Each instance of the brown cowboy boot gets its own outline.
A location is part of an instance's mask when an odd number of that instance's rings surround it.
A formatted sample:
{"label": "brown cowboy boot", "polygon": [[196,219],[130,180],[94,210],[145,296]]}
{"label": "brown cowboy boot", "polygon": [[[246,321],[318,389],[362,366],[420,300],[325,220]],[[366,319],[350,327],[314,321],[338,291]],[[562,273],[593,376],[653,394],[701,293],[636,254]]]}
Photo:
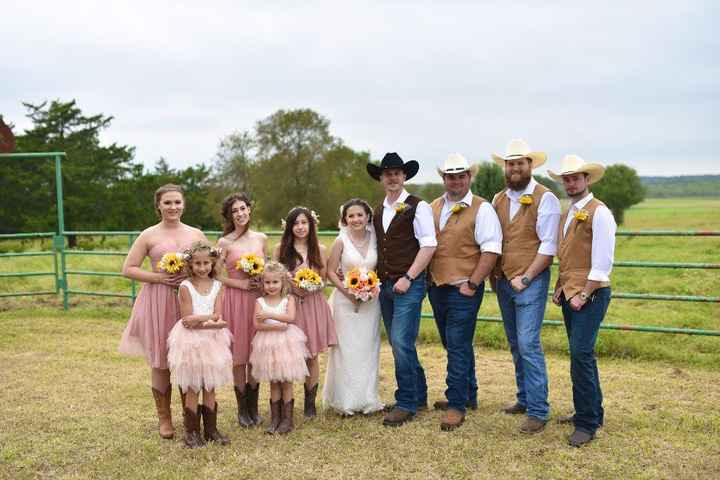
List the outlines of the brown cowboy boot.
{"label": "brown cowboy boot", "polygon": [[185,434],[183,439],[186,447],[191,448],[196,448],[204,446],[204,442],[200,434],[200,411],[194,412],[186,407],[184,410],[184,420]]}
{"label": "brown cowboy boot", "polygon": [[276,431],[277,433],[282,434],[286,434],[294,429],[294,423],[293,419],[294,411],[294,399],[282,404],[282,419]]}
{"label": "brown cowboy boot", "polygon": [[168,386],[164,394],[152,387],[152,391],[156,406],[157,413],[159,421],[159,435],[164,439],[171,439],[174,437],[175,431],[172,424],[171,411],[171,394],[172,390],[171,386]]}
{"label": "brown cowboy boot", "polygon": [[415,414],[397,407],[394,407],[390,412],[386,414],[383,420],[383,425],[393,427],[400,426],[407,422],[412,420]]}
{"label": "brown cowboy boot", "polygon": [[247,402],[247,411],[248,417],[256,427],[262,424],[262,417],[259,416],[258,409],[258,401],[260,385],[259,382],[253,389],[248,382],[245,389]]}
{"label": "brown cowboy boot", "polygon": [[270,424],[267,429],[265,433],[270,434],[274,434],[277,430],[282,418],[282,401],[281,399],[274,402],[270,399],[270,405],[271,419]]}
{"label": "brown cowboy boot", "polygon": [[319,384],[317,382],[312,388],[308,389],[306,384],[304,387],[304,416],[307,418],[313,418],[317,416],[316,408],[315,404],[317,392]]}
{"label": "brown cowboy boot", "polygon": [[220,433],[217,429],[217,418],[218,404],[216,400],[214,410],[209,409],[206,405],[200,405],[200,412],[202,417],[204,434],[204,440],[207,442],[215,442],[221,445],[226,445],[230,444],[230,440],[225,436]]}
{"label": "brown cowboy boot", "polygon": [[459,427],[464,421],[465,417],[465,413],[462,412],[453,408],[448,408],[443,415],[441,419],[441,431],[451,431]]}
{"label": "brown cowboy boot", "polygon": [[235,385],[234,389],[237,402],[237,406],[238,410],[237,417],[240,426],[245,428],[252,427],[254,424],[250,418],[248,414],[248,394],[247,387],[245,391],[241,391],[239,387]]}

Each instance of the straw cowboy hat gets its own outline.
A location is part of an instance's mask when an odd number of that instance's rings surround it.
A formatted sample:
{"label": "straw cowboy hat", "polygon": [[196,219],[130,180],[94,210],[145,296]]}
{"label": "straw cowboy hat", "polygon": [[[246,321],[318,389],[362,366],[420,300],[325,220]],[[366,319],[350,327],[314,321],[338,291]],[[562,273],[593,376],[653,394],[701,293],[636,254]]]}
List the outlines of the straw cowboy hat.
{"label": "straw cowboy hat", "polygon": [[509,160],[514,160],[522,158],[529,158],[532,162],[532,168],[537,168],[546,162],[547,158],[546,153],[532,151],[526,142],[521,139],[512,139],[507,145],[505,155],[501,155],[493,153],[492,157],[495,162],[504,169],[505,167],[505,162]]}
{"label": "straw cowboy hat", "polygon": [[443,166],[436,169],[441,177],[447,174],[455,174],[469,171],[471,176],[476,176],[480,165],[475,164],[471,166],[465,157],[458,153],[450,154],[445,160]]}
{"label": "straw cowboy hat", "polygon": [[386,154],[379,165],[368,163],[366,167],[367,171],[372,178],[379,181],[383,170],[392,169],[402,169],[406,176],[407,181],[416,175],[419,169],[419,163],[413,159],[405,163],[398,154],[394,152]]}
{"label": "straw cowboy hat", "polygon": [[587,173],[589,176],[588,183],[592,184],[600,180],[604,176],[605,168],[603,165],[594,163],[586,163],[584,159],[574,154],[570,154],[562,158],[560,165],[559,173],[548,170],[550,177],[559,182],[562,182],[562,176],[577,173]]}

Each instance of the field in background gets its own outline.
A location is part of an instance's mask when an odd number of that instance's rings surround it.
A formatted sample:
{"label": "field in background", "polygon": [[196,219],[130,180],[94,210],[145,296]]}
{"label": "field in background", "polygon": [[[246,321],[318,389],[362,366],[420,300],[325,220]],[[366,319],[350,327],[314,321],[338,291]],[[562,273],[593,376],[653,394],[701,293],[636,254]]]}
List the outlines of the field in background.
{"label": "field in background", "polygon": [[[599,354],[606,356],[663,360],[679,364],[701,365],[715,369],[720,369],[720,338],[631,332],[602,331],[598,345]],[[720,230],[720,198],[681,198],[677,199],[651,199],[631,208],[626,215],[626,224],[621,227],[627,230]],[[607,323],[676,327],[720,330],[720,304],[614,299],[606,319]],[[716,270],[618,268],[614,271],[612,279],[614,292],[651,293],[687,295],[720,296],[720,273]],[[616,261],[720,262],[720,237],[618,237]],[[129,292],[129,281],[119,278],[70,276],[70,287],[85,290]],[[68,268],[83,270],[120,271],[122,257],[68,257]],[[49,257],[31,257],[22,259],[0,259],[0,272],[51,270]],[[479,345],[500,349],[507,348],[501,325],[481,322],[478,326],[476,340]],[[88,307],[115,306],[120,316],[128,316],[130,300],[71,296],[73,309]],[[51,288],[51,279],[36,278],[0,279],[0,290],[9,291]],[[0,311],[36,305],[62,307],[57,298],[47,297],[0,299]],[[566,352],[567,342],[563,328],[547,326],[543,333],[543,344],[548,352]],[[80,237],[79,248],[125,250],[128,242],[123,238],[108,239]],[[481,309],[481,315],[500,316],[494,294],[487,293]],[[432,320],[425,320],[421,329],[421,341],[431,343],[439,340]],[[41,241],[26,242],[0,242],[0,249],[39,249]],[[546,318],[560,321],[561,314],[558,308],[548,304]],[[431,313],[426,301],[425,312]],[[330,244],[332,239],[326,238],[325,243]]]}

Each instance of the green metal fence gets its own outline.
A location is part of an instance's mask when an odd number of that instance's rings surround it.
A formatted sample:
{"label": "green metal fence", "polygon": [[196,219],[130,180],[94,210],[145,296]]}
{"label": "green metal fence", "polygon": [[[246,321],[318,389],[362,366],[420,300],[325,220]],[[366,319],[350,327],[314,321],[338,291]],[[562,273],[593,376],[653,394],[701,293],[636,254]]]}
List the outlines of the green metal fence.
{"label": "green metal fence", "polygon": [[[0,254],[0,258],[31,256],[52,256],[52,270],[34,272],[0,273],[0,278],[13,277],[55,276],[55,289],[46,291],[10,292],[0,292],[0,297],[58,294],[62,292],[63,308],[69,309],[69,295],[78,295],[127,298],[134,301],[137,291],[137,283],[133,280],[129,280],[130,286],[129,292],[114,292],[81,290],[72,288],[71,276],[123,277],[118,271],[92,271],[67,268],[67,258],[74,256],[113,256],[124,257],[128,251],[100,250],[83,250],[66,248],[66,236],[78,236],[127,237],[128,250],[140,232],[136,231],[68,231],[59,236],[51,232],[40,233],[0,235],[0,240],[16,239],[53,238],[53,251],[6,253]],[[720,303],[720,296],[672,295],[652,293],[643,294],[639,293],[615,292],[611,297],[621,299]],[[720,330],[711,330],[608,324],[602,324],[601,328],[611,330],[714,336],[720,336]],[[627,268],[708,269],[715,270],[720,268],[720,263],[684,263],[627,261],[614,263],[614,267]],[[689,237],[720,237],[720,232],[712,231],[618,231],[617,236]],[[489,316],[478,316],[479,321],[502,323],[502,318]],[[553,320],[544,320],[544,325],[561,326],[564,322]],[[338,233],[334,231],[320,231],[319,235],[325,237],[334,237]],[[206,236],[215,237],[221,235],[220,231],[206,231]],[[283,232],[277,231],[268,231],[268,236],[279,236]],[[422,318],[432,318],[432,314],[423,314]]]}

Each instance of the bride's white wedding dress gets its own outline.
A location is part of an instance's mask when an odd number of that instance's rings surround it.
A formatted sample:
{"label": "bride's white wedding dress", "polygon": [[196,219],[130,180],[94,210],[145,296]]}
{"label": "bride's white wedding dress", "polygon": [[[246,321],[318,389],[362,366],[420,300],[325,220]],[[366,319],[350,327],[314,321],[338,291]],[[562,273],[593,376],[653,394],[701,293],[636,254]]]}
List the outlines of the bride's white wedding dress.
{"label": "bride's white wedding dress", "polygon": [[[360,304],[357,312],[354,304],[336,289],[330,299],[338,340],[338,344],[330,349],[327,369],[323,390],[323,403],[326,408],[331,408],[343,414],[350,415],[359,412],[366,414],[381,410],[383,406],[378,396],[380,337],[380,325],[381,313],[378,298]],[[349,238],[346,228],[342,228],[339,237],[343,244],[341,267],[344,274],[356,267],[364,267],[372,271],[376,268],[377,258],[375,233],[371,231],[366,257],[360,253]]]}

